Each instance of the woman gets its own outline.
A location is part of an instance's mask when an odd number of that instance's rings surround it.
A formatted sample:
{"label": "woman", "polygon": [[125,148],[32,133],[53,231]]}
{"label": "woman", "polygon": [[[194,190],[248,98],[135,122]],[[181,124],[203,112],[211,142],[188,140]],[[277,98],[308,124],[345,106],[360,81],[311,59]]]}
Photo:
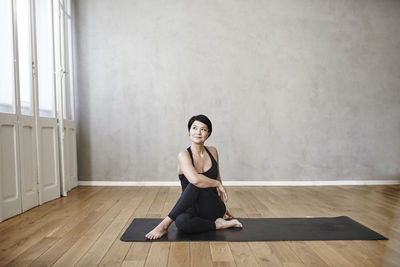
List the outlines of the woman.
{"label": "woman", "polygon": [[173,221],[175,221],[176,227],[181,231],[188,233],[195,233],[227,228],[232,227],[237,227],[241,228],[242,224],[237,219],[226,220],[222,217],[233,218],[223,202],[227,202],[227,193],[223,186],[219,175],[218,154],[216,148],[204,146],[204,143],[212,133],[212,125],[210,120],[204,115],[192,116],[188,123],[188,130],[192,143],[190,147],[178,154],[178,172],[182,188],[182,194],[169,214],[162,222],[145,236],[149,239],[156,239],[160,238],[167,233],[168,228]]}

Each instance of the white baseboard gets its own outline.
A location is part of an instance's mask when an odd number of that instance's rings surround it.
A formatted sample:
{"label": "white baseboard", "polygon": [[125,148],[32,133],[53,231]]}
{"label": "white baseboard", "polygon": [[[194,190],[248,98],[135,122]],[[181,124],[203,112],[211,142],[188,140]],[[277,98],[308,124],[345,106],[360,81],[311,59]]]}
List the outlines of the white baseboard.
{"label": "white baseboard", "polygon": [[[331,186],[354,185],[396,185],[400,184],[400,180],[339,180],[335,181],[223,181],[224,186]],[[78,185],[85,186],[180,186],[180,181],[78,181]]]}

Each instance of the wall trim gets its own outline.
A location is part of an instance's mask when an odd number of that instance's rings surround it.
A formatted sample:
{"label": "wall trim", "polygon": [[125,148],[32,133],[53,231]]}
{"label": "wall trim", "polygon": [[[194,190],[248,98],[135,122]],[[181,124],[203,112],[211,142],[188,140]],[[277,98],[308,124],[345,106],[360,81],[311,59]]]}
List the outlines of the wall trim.
{"label": "wall trim", "polygon": [[[400,180],[339,180],[335,181],[223,181],[224,186],[331,186],[354,185],[396,185],[400,184]],[[180,186],[180,181],[78,181],[78,185],[83,186]]]}

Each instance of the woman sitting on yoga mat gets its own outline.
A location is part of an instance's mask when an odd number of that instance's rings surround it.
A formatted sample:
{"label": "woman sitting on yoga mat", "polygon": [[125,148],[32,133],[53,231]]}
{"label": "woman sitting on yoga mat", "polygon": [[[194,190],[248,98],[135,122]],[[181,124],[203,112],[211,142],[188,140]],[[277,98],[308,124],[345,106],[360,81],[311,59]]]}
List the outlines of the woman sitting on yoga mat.
{"label": "woman sitting on yoga mat", "polygon": [[182,193],[180,197],[170,213],[162,222],[145,236],[149,239],[156,239],[160,238],[167,233],[168,228],[173,221],[175,221],[176,227],[181,231],[188,233],[195,233],[227,228],[234,227],[242,227],[242,225],[237,219],[227,220],[223,218],[229,219],[234,218],[227,209],[224,203],[227,201],[227,193],[223,186],[219,175],[218,158],[218,154],[217,149],[211,146],[207,148],[204,143],[212,133],[212,125],[210,120],[204,115],[192,116],[188,123],[188,129],[192,144],[185,150],[179,153],[178,158],[178,173],[182,188]]}

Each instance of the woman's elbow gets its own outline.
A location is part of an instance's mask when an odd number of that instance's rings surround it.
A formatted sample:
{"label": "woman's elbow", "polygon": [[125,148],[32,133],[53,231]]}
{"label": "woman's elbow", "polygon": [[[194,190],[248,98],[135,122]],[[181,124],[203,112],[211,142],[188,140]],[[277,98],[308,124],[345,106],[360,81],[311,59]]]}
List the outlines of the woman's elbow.
{"label": "woman's elbow", "polygon": [[200,184],[201,186],[201,179],[198,179],[200,178],[196,175],[192,175],[194,176],[190,176],[188,180],[189,180],[189,182],[197,187],[199,187]]}
{"label": "woman's elbow", "polygon": [[190,183],[196,186],[197,187],[199,187],[200,183],[201,183],[199,179],[197,178],[192,178],[191,180],[190,178]]}

